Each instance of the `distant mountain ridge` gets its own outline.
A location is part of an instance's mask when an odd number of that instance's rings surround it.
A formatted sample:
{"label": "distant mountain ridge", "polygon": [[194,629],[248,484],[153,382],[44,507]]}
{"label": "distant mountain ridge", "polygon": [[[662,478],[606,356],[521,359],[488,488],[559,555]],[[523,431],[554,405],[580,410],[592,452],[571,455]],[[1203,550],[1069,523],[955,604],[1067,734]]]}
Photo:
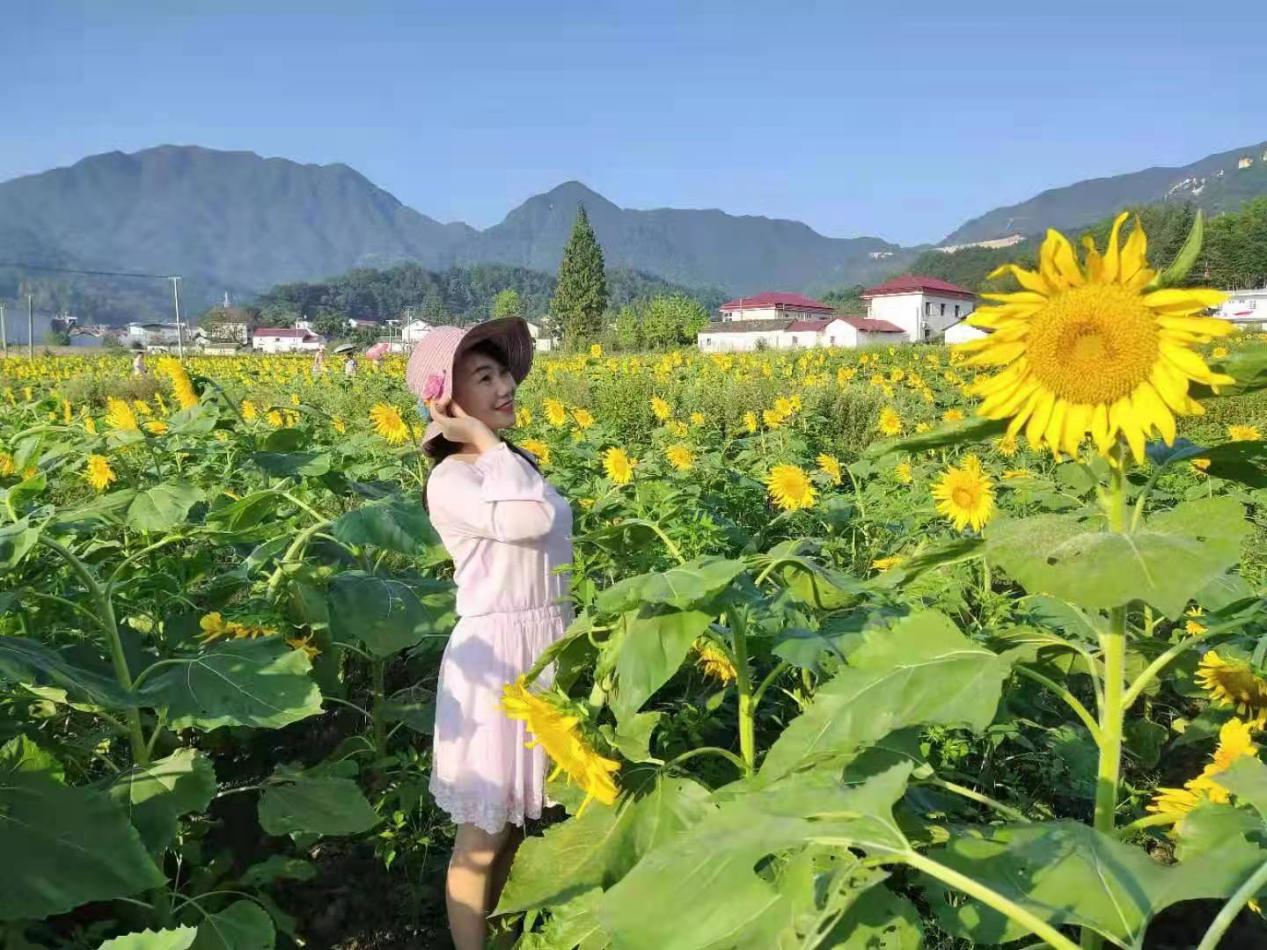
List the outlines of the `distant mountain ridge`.
{"label": "distant mountain ridge", "polygon": [[1211,213],[1233,210],[1250,198],[1267,195],[1267,140],[1256,144],[1214,154],[1180,167],[1154,167],[1123,175],[1085,180],[1066,186],[1050,189],[1024,202],[994,209],[965,223],[944,238],[941,245],[969,244],[1018,234],[1031,236],[1052,228],[1073,232],[1104,218],[1125,207],[1177,201],[1189,202]]}
{"label": "distant mountain ridge", "polygon": [[436,270],[457,264],[501,263],[554,272],[579,204],[585,204],[610,266],[631,268],[688,286],[720,287],[732,292],[834,285],[878,278],[912,255],[879,238],[829,239],[798,222],[734,216],[715,210],[625,210],[576,181],[529,199],[484,232],[462,223],[445,224],[413,210],[345,164],[307,165],[250,153],[167,145],[128,154],[112,152],[86,158],[73,165],[0,183],[0,260],[179,274],[207,283],[260,291],[282,282],[323,279],[359,267],[383,267],[411,261]]}

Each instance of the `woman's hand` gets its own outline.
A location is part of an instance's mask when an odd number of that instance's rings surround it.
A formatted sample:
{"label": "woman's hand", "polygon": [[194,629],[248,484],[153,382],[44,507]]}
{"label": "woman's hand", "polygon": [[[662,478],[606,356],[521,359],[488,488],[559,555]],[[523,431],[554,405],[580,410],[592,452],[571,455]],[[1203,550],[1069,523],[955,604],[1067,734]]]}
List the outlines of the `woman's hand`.
{"label": "woman's hand", "polygon": [[436,402],[430,406],[431,418],[439,427],[443,436],[450,441],[460,445],[473,445],[481,454],[500,444],[500,440],[492,430],[482,421],[466,413],[457,403],[450,400],[444,403]]}

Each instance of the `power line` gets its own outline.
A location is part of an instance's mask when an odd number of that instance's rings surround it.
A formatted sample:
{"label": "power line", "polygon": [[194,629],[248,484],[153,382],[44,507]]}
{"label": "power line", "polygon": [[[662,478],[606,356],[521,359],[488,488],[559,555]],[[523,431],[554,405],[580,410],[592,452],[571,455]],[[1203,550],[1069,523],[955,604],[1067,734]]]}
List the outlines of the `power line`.
{"label": "power line", "polygon": [[121,272],[67,268],[30,264],[22,262],[0,261],[0,267],[13,267],[39,271],[86,275],[170,280],[173,275],[167,274],[155,274],[132,272]]}

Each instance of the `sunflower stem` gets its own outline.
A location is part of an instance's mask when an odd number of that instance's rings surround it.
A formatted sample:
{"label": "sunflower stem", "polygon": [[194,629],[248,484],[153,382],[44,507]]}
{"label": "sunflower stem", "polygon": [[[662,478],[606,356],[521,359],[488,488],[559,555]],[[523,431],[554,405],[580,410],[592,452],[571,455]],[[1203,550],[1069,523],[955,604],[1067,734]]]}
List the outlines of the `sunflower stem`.
{"label": "sunflower stem", "polygon": [[1228,900],[1210,925],[1196,950],[1214,950],[1241,910],[1267,883],[1267,861],[1256,870]]}
{"label": "sunflower stem", "polygon": [[748,774],[754,772],[755,762],[755,706],[748,662],[747,639],[745,622],[739,609],[728,610],[731,626],[738,698],[738,723],[741,756]]}
{"label": "sunflower stem", "polygon": [[[1102,631],[1099,637],[1104,668],[1104,693],[1100,711],[1099,760],[1093,822],[1093,827],[1103,834],[1113,836],[1120,776],[1124,704],[1126,618],[1127,608],[1123,605],[1111,609],[1109,629]],[[1110,484],[1105,499],[1110,531],[1126,533],[1125,453],[1119,441],[1114,447],[1110,459]],[[1089,928],[1082,928],[1082,945],[1085,950],[1097,950],[1102,944],[1102,938]]]}

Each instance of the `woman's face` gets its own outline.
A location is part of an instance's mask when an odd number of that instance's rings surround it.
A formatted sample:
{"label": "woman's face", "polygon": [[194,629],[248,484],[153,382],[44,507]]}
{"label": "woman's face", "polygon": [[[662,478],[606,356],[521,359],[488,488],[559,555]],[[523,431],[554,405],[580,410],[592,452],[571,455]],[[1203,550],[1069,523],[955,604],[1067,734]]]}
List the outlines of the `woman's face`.
{"label": "woman's face", "polygon": [[474,350],[469,350],[460,356],[454,367],[453,400],[469,415],[483,422],[493,431],[513,427],[516,420],[514,399],[517,385],[510,371],[494,357]]}

